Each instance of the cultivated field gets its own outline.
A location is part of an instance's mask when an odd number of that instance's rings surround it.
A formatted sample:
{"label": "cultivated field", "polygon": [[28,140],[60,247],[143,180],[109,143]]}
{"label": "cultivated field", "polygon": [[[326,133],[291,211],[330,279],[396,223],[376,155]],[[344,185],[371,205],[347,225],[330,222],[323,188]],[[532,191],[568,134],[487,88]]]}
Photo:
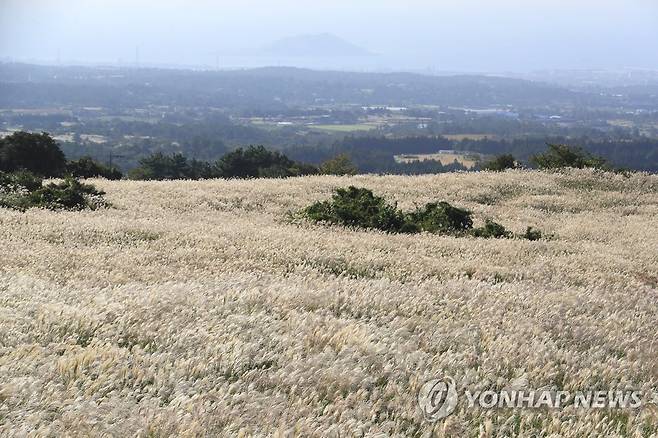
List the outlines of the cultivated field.
{"label": "cultivated field", "polygon": [[324,131],[345,133],[346,132],[369,131],[377,128],[379,126],[376,124],[369,124],[364,123],[360,124],[334,125],[331,124],[327,125],[309,125],[310,128]]}
{"label": "cultivated field", "polygon": [[403,163],[407,163],[429,161],[431,160],[438,161],[445,166],[452,164],[456,161],[461,164],[466,168],[470,169],[474,167],[478,164],[478,160],[474,159],[480,157],[479,155],[467,154],[443,153],[438,153],[434,154],[412,154],[396,155],[395,158],[396,162]]}
{"label": "cultivated field", "polygon": [[443,134],[441,136],[454,141],[471,140],[477,140],[492,139],[496,139],[498,136],[494,134]]}
{"label": "cultivated field", "polygon": [[[93,182],[106,191],[115,208],[90,212],[0,211],[0,436],[431,436],[656,437],[658,410],[650,405],[631,410],[525,410],[468,408],[462,398],[454,414],[432,425],[424,420],[416,402],[417,391],[427,378],[451,376],[460,388],[483,389],[515,386],[572,390],[633,388],[650,392],[658,386],[658,176],[599,174],[587,170],[556,174],[517,171],[501,174],[481,173],[412,177],[311,177],[277,180],[182,182]],[[291,222],[287,213],[329,196],[333,189],[351,184],[370,188],[408,209],[435,199],[472,209],[478,222],[488,217],[519,233],[531,224],[553,235],[551,241],[491,240],[423,235],[390,235]]]}

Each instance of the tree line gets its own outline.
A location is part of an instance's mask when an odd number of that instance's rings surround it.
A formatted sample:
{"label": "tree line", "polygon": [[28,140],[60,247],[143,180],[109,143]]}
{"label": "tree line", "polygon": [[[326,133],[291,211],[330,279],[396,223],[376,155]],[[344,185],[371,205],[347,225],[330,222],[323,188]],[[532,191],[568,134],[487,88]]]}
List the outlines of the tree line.
{"label": "tree line", "polygon": [[[225,154],[218,160],[213,162],[190,159],[179,153],[168,155],[161,153],[156,153],[140,158],[138,167],[129,171],[127,177],[131,179],[144,180],[232,178],[279,178],[318,174],[348,175],[357,173],[358,169],[352,163],[347,155],[339,154],[328,159],[319,165],[313,165],[293,160],[280,152],[269,150],[262,146],[250,146],[246,148],[239,148]],[[17,132],[0,140],[0,172],[26,171],[44,178],[61,177],[86,178],[100,177],[110,179],[120,179],[124,176],[118,169],[98,163],[89,157],[85,157],[69,162],[56,141],[47,133],[38,134],[23,132]]]}
{"label": "tree line", "polygon": [[[436,173],[448,170],[465,170],[460,164],[444,166],[440,162],[431,160],[413,163],[388,163],[388,167],[377,164],[377,158],[392,158],[395,153],[406,152],[399,145],[425,153],[435,152],[437,147],[443,146],[443,138],[424,143],[422,138],[402,139],[395,141],[383,139],[379,149],[372,150],[368,148],[368,139],[354,139],[350,148],[335,151],[335,155],[329,156],[318,165],[310,164],[291,158],[282,152],[270,150],[262,146],[250,146],[246,148],[239,148],[227,153],[214,162],[190,159],[179,153],[168,155],[159,152],[139,159],[139,166],[129,171],[127,177],[136,180],[159,180],[233,178],[282,178],[298,176],[323,174],[338,175],[353,175],[357,173],[400,173],[401,168],[406,167],[407,173]],[[68,161],[56,141],[48,133],[35,134],[23,132],[17,132],[0,140],[0,172],[27,171],[41,177],[61,177],[84,178],[101,177],[111,179],[120,179],[124,176],[118,169],[104,165],[86,157],[73,161]],[[543,169],[567,167],[581,168],[586,167],[613,170],[613,166],[604,158],[577,147],[560,144],[548,144],[548,149],[531,156],[528,161],[532,167]],[[512,154],[500,154],[490,161],[481,165],[480,169],[497,171],[521,167],[523,163]],[[371,160],[364,163],[367,156]]]}
{"label": "tree line", "polygon": [[179,153],[168,155],[161,153],[156,153],[140,159],[139,166],[128,173],[129,179],[144,180],[202,179],[223,178],[280,178],[319,174],[329,174],[340,175],[355,174],[357,170],[346,155],[339,155],[328,160],[318,166],[295,161],[280,152],[268,150],[263,146],[250,146],[246,148],[239,148],[226,154],[215,162],[202,161],[194,159],[190,159]]}
{"label": "tree line", "polygon": [[539,137],[518,138],[509,140],[490,138],[455,141],[439,136],[430,137],[416,136],[395,138],[368,136],[351,136],[329,145],[294,147],[285,150],[286,154],[294,159],[312,163],[317,163],[337,154],[348,154],[362,173],[386,173],[415,174],[419,166],[424,173],[435,173],[465,169],[458,165],[442,166],[438,163],[421,165],[417,163],[395,163],[394,155],[435,153],[440,150],[454,150],[464,152],[472,152],[492,156],[511,154],[520,162],[533,167],[531,157],[546,151],[547,144],[578,145],[585,152],[602,157],[614,166],[637,170],[654,172],[658,171],[658,140],[649,138],[635,138],[631,140],[593,140],[589,138]]}

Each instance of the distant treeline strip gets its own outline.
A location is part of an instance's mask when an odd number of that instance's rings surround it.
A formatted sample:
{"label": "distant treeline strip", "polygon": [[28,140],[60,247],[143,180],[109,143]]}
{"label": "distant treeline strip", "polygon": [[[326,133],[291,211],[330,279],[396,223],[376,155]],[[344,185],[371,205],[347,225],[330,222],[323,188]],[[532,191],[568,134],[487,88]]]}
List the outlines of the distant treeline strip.
{"label": "distant treeline strip", "polygon": [[488,139],[454,141],[446,137],[412,137],[398,138],[376,137],[347,137],[343,140],[327,146],[308,146],[287,148],[284,153],[292,159],[312,163],[318,163],[338,154],[348,154],[361,173],[395,173],[414,174],[416,169],[428,173],[459,169],[460,166],[450,165],[447,169],[439,163],[433,162],[403,164],[395,162],[394,155],[409,154],[426,154],[435,153],[441,150],[450,150],[476,152],[486,155],[494,155],[511,154],[521,162],[529,163],[531,157],[545,150],[547,143],[577,145],[589,153],[603,157],[613,165],[618,167],[644,171],[658,171],[658,140],[647,138],[611,141],[595,141],[587,138],[533,137],[508,140]]}

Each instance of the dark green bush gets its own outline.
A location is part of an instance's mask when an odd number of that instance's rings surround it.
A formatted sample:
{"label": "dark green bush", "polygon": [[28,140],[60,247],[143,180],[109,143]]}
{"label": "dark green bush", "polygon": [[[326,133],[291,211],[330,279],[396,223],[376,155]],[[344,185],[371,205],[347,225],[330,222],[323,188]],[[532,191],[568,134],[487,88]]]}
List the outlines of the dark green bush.
{"label": "dark green bush", "polygon": [[351,187],[344,189],[337,189],[331,201],[316,202],[304,210],[305,217],[317,222],[325,222],[347,226],[374,229],[390,232],[399,232],[405,223],[404,215],[393,205],[388,204],[382,197],[375,196],[369,189]]}
{"label": "dark green bush", "polygon": [[[446,202],[429,203],[413,212],[405,213],[397,209],[396,205],[387,203],[385,199],[375,195],[368,189],[350,186],[346,189],[337,189],[331,200],[317,202],[302,210],[301,216],[314,222],[322,222],[358,228],[375,229],[391,233],[405,233],[410,234],[424,232],[461,236],[470,235],[483,238],[511,238],[516,236],[501,225],[491,220],[486,220],[485,226],[473,229],[472,215],[470,211],[453,206]],[[538,240],[543,236],[540,232],[529,227],[525,234],[517,236],[531,240]]]}
{"label": "dark green bush", "polygon": [[417,225],[420,230],[435,233],[446,233],[463,232],[471,228],[473,224],[470,211],[455,207],[446,202],[440,202],[436,203],[428,203],[424,208],[419,208],[414,212],[407,215],[408,221],[413,224]]}
{"label": "dark green bush", "polygon": [[101,198],[105,193],[97,190],[93,185],[80,183],[79,181],[68,176],[65,180],[59,183],[50,183],[31,193],[30,198],[34,206],[55,210],[72,210],[95,209],[104,204]]}
{"label": "dark green bush", "polygon": [[475,237],[490,238],[507,238],[512,237],[512,232],[507,231],[505,227],[491,220],[487,219],[485,223],[484,227],[475,228],[472,233]]}
{"label": "dark green bush", "polygon": [[94,209],[108,205],[103,198],[104,192],[97,190],[94,186],[81,183],[72,177],[68,177],[62,182],[43,185],[42,179],[27,172],[17,172],[12,174],[0,173],[0,207],[24,211],[30,208],[41,208],[53,210],[72,210],[77,211],[85,209]]}
{"label": "dark green bush", "polygon": [[18,171],[9,173],[0,172],[0,189],[5,193],[19,191],[25,191],[32,192],[42,187],[42,178],[37,176],[30,172],[26,171]]}

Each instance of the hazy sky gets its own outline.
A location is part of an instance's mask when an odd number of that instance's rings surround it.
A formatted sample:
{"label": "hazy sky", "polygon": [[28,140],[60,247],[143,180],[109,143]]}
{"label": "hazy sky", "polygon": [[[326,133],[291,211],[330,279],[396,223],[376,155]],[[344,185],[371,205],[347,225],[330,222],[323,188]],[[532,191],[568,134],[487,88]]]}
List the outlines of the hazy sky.
{"label": "hazy sky", "polygon": [[[193,0],[0,0],[0,57],[26,61],[56,62],[59,57],[62,63],[135,63],[137,46],[141,64],[216,65],[217,54],[236,49],[257,47],[287,36],[325,32],[332,33],[382,55],[370,63],[372,68],[478,71],[524,71],[549,68],[614,68],[629,67],[658,69],[658,0],[333,0],[329,1],[271,0],[247,0],[225,1]],[[243,62],[222,54],[219,63],[227,65]]]}

